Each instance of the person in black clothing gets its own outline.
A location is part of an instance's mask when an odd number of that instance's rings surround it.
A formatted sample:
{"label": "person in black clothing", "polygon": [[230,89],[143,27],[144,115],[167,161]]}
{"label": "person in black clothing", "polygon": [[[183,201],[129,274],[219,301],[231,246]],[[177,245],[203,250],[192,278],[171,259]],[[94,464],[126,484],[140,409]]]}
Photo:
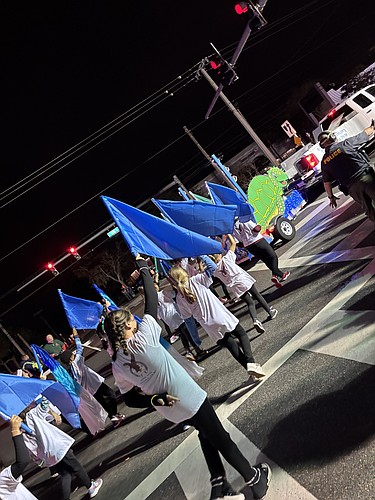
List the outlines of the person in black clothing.
{"label": "person in black clothing", "polygon": [[342,192],[349,195],[362,207],[369,219],[375,222],[375,173],[366,154],[358,149],[365,144],[374,133],[374,127],[375,123],[373,119],[371,125],[362,132],[343,141],[338,141],[335,134],[330,131],[323,131],[318,138],[320,145],[325,151],[321,164],[322,174],[325,190],[330,200],[330,205],[333,209],[337,207],[337,197],[333,195],[331,183],[335,180],[339,182]]}
{"label": "person in black clothing", "polygon": [[22,484],[22,474],[30,461],[29,454],[22,436],[22,433],[20,428],[22,420],[19,416],[13,415],[10,420],[10,429],[15,450],[16,461],[12,465],[5,468],[0,472],[0,498],[3,500],[14,499],[33,500],[37,500],[35,496]]}

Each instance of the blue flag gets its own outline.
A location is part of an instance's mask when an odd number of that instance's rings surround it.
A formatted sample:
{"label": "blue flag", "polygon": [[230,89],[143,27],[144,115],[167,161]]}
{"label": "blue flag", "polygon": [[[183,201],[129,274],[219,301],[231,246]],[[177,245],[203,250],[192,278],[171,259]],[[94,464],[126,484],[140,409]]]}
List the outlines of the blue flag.
{"label": "blue flag", "polygon": [[80,418],[75,403],[66,389],[59,383],[53,380],[42,380],[35,378],[25,378],[14,375],[0,374],[0,411],[8,416],[17,415],[27,407],[38,395],[43,394],[53,404],[57,406],[71,426],[75,428],[80,428]]}
{"label": "blue flag", "polygon": [[71,397],[77,409],[78,408],[80,400],[79,394],[80,390],[80,386],[74,380],[63,366],[48,353],[42,348],[34,344],[30,344],[33,350],[39,357],[42,363],[49,369],[50,369],[55,379],[62,384],[67,391]]}
{"label": "blue flag", "polygon": [[92,301],[70,296],[65,294],[59,289],[58,291],[64,308],[69,325],[73,328],[74,327],[79,330],[84,329],[96,329],[100,319],[103,310],[103,306],[97,302]]}
{"label": "blue flag", "polygon": [[206,236],[219,236],[225,234],[233,234],[234,220],[237,210],[237,205],[215,205],[196,200],[182,201],[157,200],[152,197],[152,201],[169,220],[182,227]]}
{"label": "blue flag", "polygon": [[222,248],[220,243],[195,232],[183,228],[135,208],[117,200],[103,196],[100,196],[120,230],[133,255],[142,254],[163,259],[170,260],[183,257],[193,257],[204,254],[217,253],[222,253]]}
{"label": "blue flag", "polygon": [[216,184],[208,182],[206,183],[209,193],[212,200],[215,205],[236,205],[237,207],[236,216],[239,217],[240,222],[247,222],[251,220],[255,222],[254,211],[253,207],[243,199],[243,198],[238,192],[231,188]]}
{"label": "blue flag", "polygon": [[109,296],[105,294],[106,293],[95,284],[92,285],[95,290],[102,298],[110,303],[110,306],[107,308],[111,311],[114,310],[118,310],[119,308]]}

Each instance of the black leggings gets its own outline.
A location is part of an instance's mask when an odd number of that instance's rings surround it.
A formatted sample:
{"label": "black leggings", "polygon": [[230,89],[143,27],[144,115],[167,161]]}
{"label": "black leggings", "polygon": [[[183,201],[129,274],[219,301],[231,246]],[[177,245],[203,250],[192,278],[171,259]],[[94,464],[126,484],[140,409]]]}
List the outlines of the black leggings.
{"label": "black leggings", "polygon": [[108,414],[109,418],[111,418],[117,414],[117,402],[116,398],[115,393],[110,387],[103,382],[93,396],[102,406],[106,410]]}
{"label": "black leggings", "polygon": [[226,475],[222,461],[220,457],[219,452],[234,469],[241,474],[247,483],[253,479],[255,471],[226,431],[208,399],[206,398],[197,412],[191,419],[187,420],[187,423],[195,427],[199,433],[198,435],[206,462],[211,475],[211,479]]}
{"label": "black leggings", "polygon": [[[246,369],[247,367],[247,363],[254,363],[255,361],[252,352],[249,339],[243,327],[238,323],[236,327],[233,331],[226,333],[223,338],[216,343],[227,348],[235,359]],[[238,343],[235,339],[239,339],[239,345]]]}
{"label": "black leggings", "polygon": [[283,273],[278,267],[278,257],[273,248],[264,238],[263,238],[258,241],[246,247],[249,252],[263,261],[266,266],[270,269],[273,275],[282,279]]}
{"label": "black leggings", "polygon": [[60,474],[61,478],[63,494],[63,500],[70,500],[72,477],[73,475],[77,476],[80,481],[86,488],[90,488],[91,484],[91,480],[87,473],[75,456],[71,448],[68,451],[58,464],[56,464],[55,470]]}
{"label": "black leggings", "polygon": [[253,298],[256,299],[266,312],[270,315],[270,308],[268,304],[260,292],[256,288],[254,283],[250,290],[244,293],[240,298],[247,304],[250,316],[254,322],[257,318],[256,307]]}

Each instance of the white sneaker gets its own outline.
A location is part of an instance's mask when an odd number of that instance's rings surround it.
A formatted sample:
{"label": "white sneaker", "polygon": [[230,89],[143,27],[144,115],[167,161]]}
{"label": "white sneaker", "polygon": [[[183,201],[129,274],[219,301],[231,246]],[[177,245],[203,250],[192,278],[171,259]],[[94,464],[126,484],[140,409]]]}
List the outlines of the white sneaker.
{"label": "white sneaker", "polygon": [[233,494],[225,495],[221,497],[220,497],[216,500],[245,500],[245,498],[244,494],[240,493],[236,493],[238,494]]}
{"label": "white sneaker", "polygon": [[95,480],[92,480],[91,486],[88,490],[89,497],[92,498],[96,496],[103,483],[103,479],[99,478]]}
{"label": "white sneaker", "polygon": [[278,310],[273,308],[274,307],[270,307],[270,311],[269,316],[270,319],[274,319],[277,315],[278,314]]}
{"label": "white sneaker", "polygon": [[256,363],[247,363],[247,373],[252,376],[256,379],[258,379],[262,378],[266,376],[266,374],[263,370],[260,364]]}
{"label": "white sneaker", "polygon": [[262,324],[258,319],[257,319],[253,322],[255,330],[259,333],[264,333],[265,331],[265,329]]}
{"label": "white sneaker", "polygon": [[172,344],[176,342],[179,338],[180,337],[176,335],[172,335],[170,338],[170,343]]}

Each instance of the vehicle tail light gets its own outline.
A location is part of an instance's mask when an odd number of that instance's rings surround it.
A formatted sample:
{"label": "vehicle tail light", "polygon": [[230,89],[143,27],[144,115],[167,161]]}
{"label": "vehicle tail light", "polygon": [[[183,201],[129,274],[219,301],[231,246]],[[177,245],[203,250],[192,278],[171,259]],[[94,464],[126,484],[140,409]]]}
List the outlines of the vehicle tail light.
{"label": "vehicle tail light", "polygon": [[312,153],[303,157],[298,161],[298,165],[300,172],[305,173],[311,170],[319,164],[319,160],[316,156],[316,155]]}

